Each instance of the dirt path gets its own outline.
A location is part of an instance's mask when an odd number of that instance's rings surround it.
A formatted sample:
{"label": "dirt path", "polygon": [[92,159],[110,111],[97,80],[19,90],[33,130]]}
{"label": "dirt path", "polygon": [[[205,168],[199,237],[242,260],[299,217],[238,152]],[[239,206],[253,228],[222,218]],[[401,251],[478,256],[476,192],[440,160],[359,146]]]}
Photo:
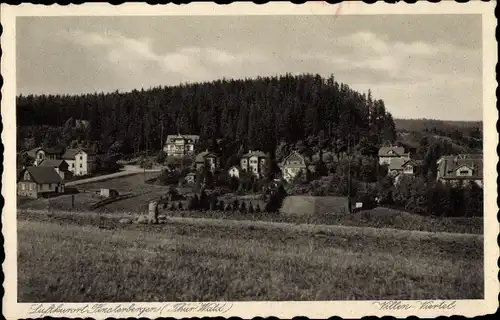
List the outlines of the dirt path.
{"label": "dirt path", "polygon": [[100,176],[84,179],[73,181],[67,182],[64,186],[75,186],[90,183],[111,179],[121,177],[128,176],[145,172],[160,172],[162,169],[151,169],[145,170],[141,168],[134,166],[125,166],[123,171],[118,172],[110,174]]}
{"label": "dirt path", "polygon": [[[220,227],[245,228],[252,228],[272,230],[291,230],[295,232],[302,232],[307,233],[342,236],[355,233],[361,237],[366,236],[382,239],[412,239],[418,241],[426,240],[429,241],[437,240],[449,242],[464,241],[472,240],[477,241],[483,241],[483,235],[472,234],[441,232],[433,232],[410,230],[404,230],[388,228],[360,227],[355,226],[333,225],[299,224],[284,222],[279,222],[248,220],[239,220],[185,217],[174,217],[166,215],[159,215],[174,223],[193,225]],[[135,213],[110,214],[93,212],[81,212],[51,211],[52,214],[62,216],[78,214],[92,217],[96,216],[103,217],[110,219],[116,219],[129,218],[133,219],[139,216]],[[25,209],[19,210],[37,214],[48,214],[47,210]]]}

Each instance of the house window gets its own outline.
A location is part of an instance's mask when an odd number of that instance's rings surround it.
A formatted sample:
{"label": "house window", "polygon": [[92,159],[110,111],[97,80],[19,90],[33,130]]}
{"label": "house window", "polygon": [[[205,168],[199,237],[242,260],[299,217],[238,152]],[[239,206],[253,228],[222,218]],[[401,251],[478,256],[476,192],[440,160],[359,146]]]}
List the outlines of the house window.
{"label": "house window", "polygon": [[33,189],[33,185],[31,184],[29,184],[29,190],[32,191]]}
{"label": "house window", "polygon": [[469,171],[467,170],[461,170],[460,173],[460,175],[465,175],[469,174]]}
{"label": "house window", "polygon": [[80,160],[83,160],[83,156],[80,156]]}
{"label": "house window", "polygon": [[82,168],[82,164],[80,162],[80,168]]}
{"label": "house window", "polygon": [[74,162],[73,164],[72,162],[72,168],[76,167],[75,166]]}
{"label": "house window", "polygon": [[25,184],[23,183],[21,183],[21,190],[23,190],[24,192],[25,188]]}

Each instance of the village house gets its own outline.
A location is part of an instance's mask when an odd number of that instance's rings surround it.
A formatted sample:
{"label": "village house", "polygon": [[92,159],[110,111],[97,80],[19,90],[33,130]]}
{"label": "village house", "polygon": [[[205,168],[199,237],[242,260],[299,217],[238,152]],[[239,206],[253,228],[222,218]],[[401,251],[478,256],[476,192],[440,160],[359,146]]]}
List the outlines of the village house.
{"label": "village house", "polygon": [[182,135],[179,134],[175,135],[168,135],[163,151],[167,153],[167,156],[178,157],[182,157],[186,155],[191,155],[194,153],[194,149],[199,139],[199,135]]}
{"label": "village house", "polygon": [[184,179],[186,183],[190,184],[194,184],[196,181],[196,173],[190,172],[191,173],[187,173]]}
{"label": "village house", "polygon": [[76,176],[88,175],[93,173],[96,167],[96,153],[92,149],[82,148],[78,148],[76,149],[67,149],[62,158],[69,164],[69,171],[73,173]]}
{"label": "village house", "polygon": [[281,164],[279,165],[281,170],[283,179],[288,182],[292,181],[295,177],[301,173],[305,176],[307,173],[308,167],[308,163],[307,158],[294,150],[291,154],[284,158]]}
{"label": "village house", "polygon": [[445,183],[449,183],[458,186],[470,181],[475,182],[478,186],[482,187],[483,183],[483,162],[482,155],[457,155],[455,156],[444,156],[439,159],[437,163],[438,164],[437,173],[437,180]]}
{"label": "village house", "polygon": [[261,151],[255,151],[249,150],[249,152],[243,155],[240,160],[240,166],[243,171],[251,172],[253,174],[258,177],[263,177],[267,172],[269,168],[270,164],[270,155]]}
{"label": "village house", "polygon": [[422,160],[409,160],[398,158],[400,159],[393,159],[389,165],[389,173],[394,179],[395,184],[399,183],[399,180],[404,176],[415,176],[419,173],[422,166]]}
{"label": "village house", "polygon": [[379,162],[380,165],[386,165],[384,164],[390,165],[390,164],[393,160],[398,159],[410,160],[410,153],[405,153],[404,147],[392,146],[388,146],[390,147],[381,147],[378,152]]}
{"label": "village house", "polygon": [[236,166],[231,166],[228,171],[228,173],[231,178],[234,177],[239,179],[239,177],[241,169],[239,166],[235,165]]}
{"label": "village house", "polygon": [[34,159],[34,166],[38,166],[42,161],[46,159],[50,159],[53,160],[58,159],[62,156],[63,152],[63,150],[62,149],[54,148],[49,148],[39,147],[31,150],[27,151],[28,156]]}
{"label": "village house", "polygon": [[17,195],[33,198],[37,198],[44,195],[63,193],[64,191],[64,182],[54,168],[41,166],[37,167],[28,167],[20,171],[17,180]]}
{"label": "village house", "polygon": [[195,164],[196,170],[200,170],[203,167],[207,168],[209,171],[214,172],[216,168],[217,168],[219,164],[219,160],[217,155],[214,153],[210,152],[206,150],[206,151],[200,153],[196,156],[195,160]]}
{"label": "village house", "polygon": [[55,170],[60,176],[62,180],[68,179],[70,177],[71,173],[69,170],[69,166],[67,162],[65,160],[59,159],[44,159],[39,165],[39,167],[50,167],[55,169]]}

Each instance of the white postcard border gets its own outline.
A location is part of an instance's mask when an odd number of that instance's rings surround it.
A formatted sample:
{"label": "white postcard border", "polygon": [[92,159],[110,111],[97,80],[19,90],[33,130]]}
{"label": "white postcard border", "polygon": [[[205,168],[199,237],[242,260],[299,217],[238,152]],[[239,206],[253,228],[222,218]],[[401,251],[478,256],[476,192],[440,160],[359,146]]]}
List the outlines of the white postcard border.
{"label": "white postcard border", "polygon": [[[18,6],[1,5],[1,22],[3,26],[1,70],[3,79],[1,116],[3,124],[2,141],[4,147],[4,170],[2,178],[2,195],[5,201],[2,217],[5,257],[3,265],[5,294],[3,301],[5,318],[33,318],[45,315],[29,314],[38,306],[30,303],[17,303],[17,248],[15,187],[8,188],[4,186],[15,186],[15,172],[6,168],[14,168],[16,160],[15,144],[16,138],[15,100],[16,92],[15,46],[15,19],[19,16],[97,16],[132,15],[312,15],[316,14],[334,15],[375,14],[481,14],[483,21],[483,118],[484,144],[490,147],[484,149],[484,189],[485,209],[484,250],[485,300],[458,300],[448,309],[420,309],[420,301],[406,301],[392,302],[393,310],[381,309],[379,304],[373,301],[259,302],[230,302],[219,305],[221,312],[198,312],[200,303],[186,303],[194,310],[183,312],[171,312],[174,303],[106,303],[97,308],[98,303],[43,303],[41,308],[63,311],[45,314],[56,317],[90,317],[94,318],[123,317],[170,317],[235,316],[246,318],[274,316],[285,318],[302,315],[314,318],[337,316],[348,318],[356,318],[370,315],[404,317],[413,315],[423,317],[462,315],[468,317],[492,313],[498,308],[498,297],[499,287],[497,262],[499,251],[496,240],[499,230],[499,224],[496,217],[498,210],[496,201],[497,193],[496,174],[498,135],[496,129],[497,114],[495,93],[496,89],[495,69],[497,53],[495,34],[494,2],[485,3],[477,1],[461,4],[451,1],[444,1],[439,3],[419,2],[415,4],[400,3],[396,4],[377,3],[372,5],[353,2],[331,5],[319,2],[296,5],[289,3],[271,3],[264,5],[255,5],[251,3],[237,3],[223,6],[207,3],[202,4],[150,6],[145,4],[127,4],[116,6],[105,4],[92,4],[61,6],[55,5],[48,6],[23,4]],[[123,308],[129,307],[130,313],[113,311],[119,304]],[[150,312],[140,312],[141,308],[157,308]],[[77,312],[71,312],[70,308],[84,308]],[[405,304],[412,305],[411,308],[397,307]]]}

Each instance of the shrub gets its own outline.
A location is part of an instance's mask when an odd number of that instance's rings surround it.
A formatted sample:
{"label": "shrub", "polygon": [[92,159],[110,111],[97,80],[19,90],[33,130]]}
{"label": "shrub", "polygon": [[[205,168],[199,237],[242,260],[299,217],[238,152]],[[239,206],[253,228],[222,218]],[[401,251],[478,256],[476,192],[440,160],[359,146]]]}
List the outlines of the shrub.
{"label": "shrub", "polygon": [[242,202],[240,208],[240,212],[245,213],[246,213],[246,206],[245,202]]}
{"label": "shrub", "polygon": [[189,202],[188,209],[194,211],[199,210],[199,200],[197,195],[195,194],[190,200]]}
{"label": "shrub", "polygon": [[167,156],[166,152],[162,151],[161,151],[156,155],[156,159],[155,159],[158,164],[163,164],[165,161],[167,157]]}
{"label": "shrub", "polygon": [[225,206],[224,201],[220,200],[218,203],[217,209],[221,211],[224,211],[225,210]]}
{"label": "shrub", "polygon": [[181,176],[179,172],[175,171],[169,171],[165,170],[159,175],[158,180],[161,185],[176,185],[179,183]]}

